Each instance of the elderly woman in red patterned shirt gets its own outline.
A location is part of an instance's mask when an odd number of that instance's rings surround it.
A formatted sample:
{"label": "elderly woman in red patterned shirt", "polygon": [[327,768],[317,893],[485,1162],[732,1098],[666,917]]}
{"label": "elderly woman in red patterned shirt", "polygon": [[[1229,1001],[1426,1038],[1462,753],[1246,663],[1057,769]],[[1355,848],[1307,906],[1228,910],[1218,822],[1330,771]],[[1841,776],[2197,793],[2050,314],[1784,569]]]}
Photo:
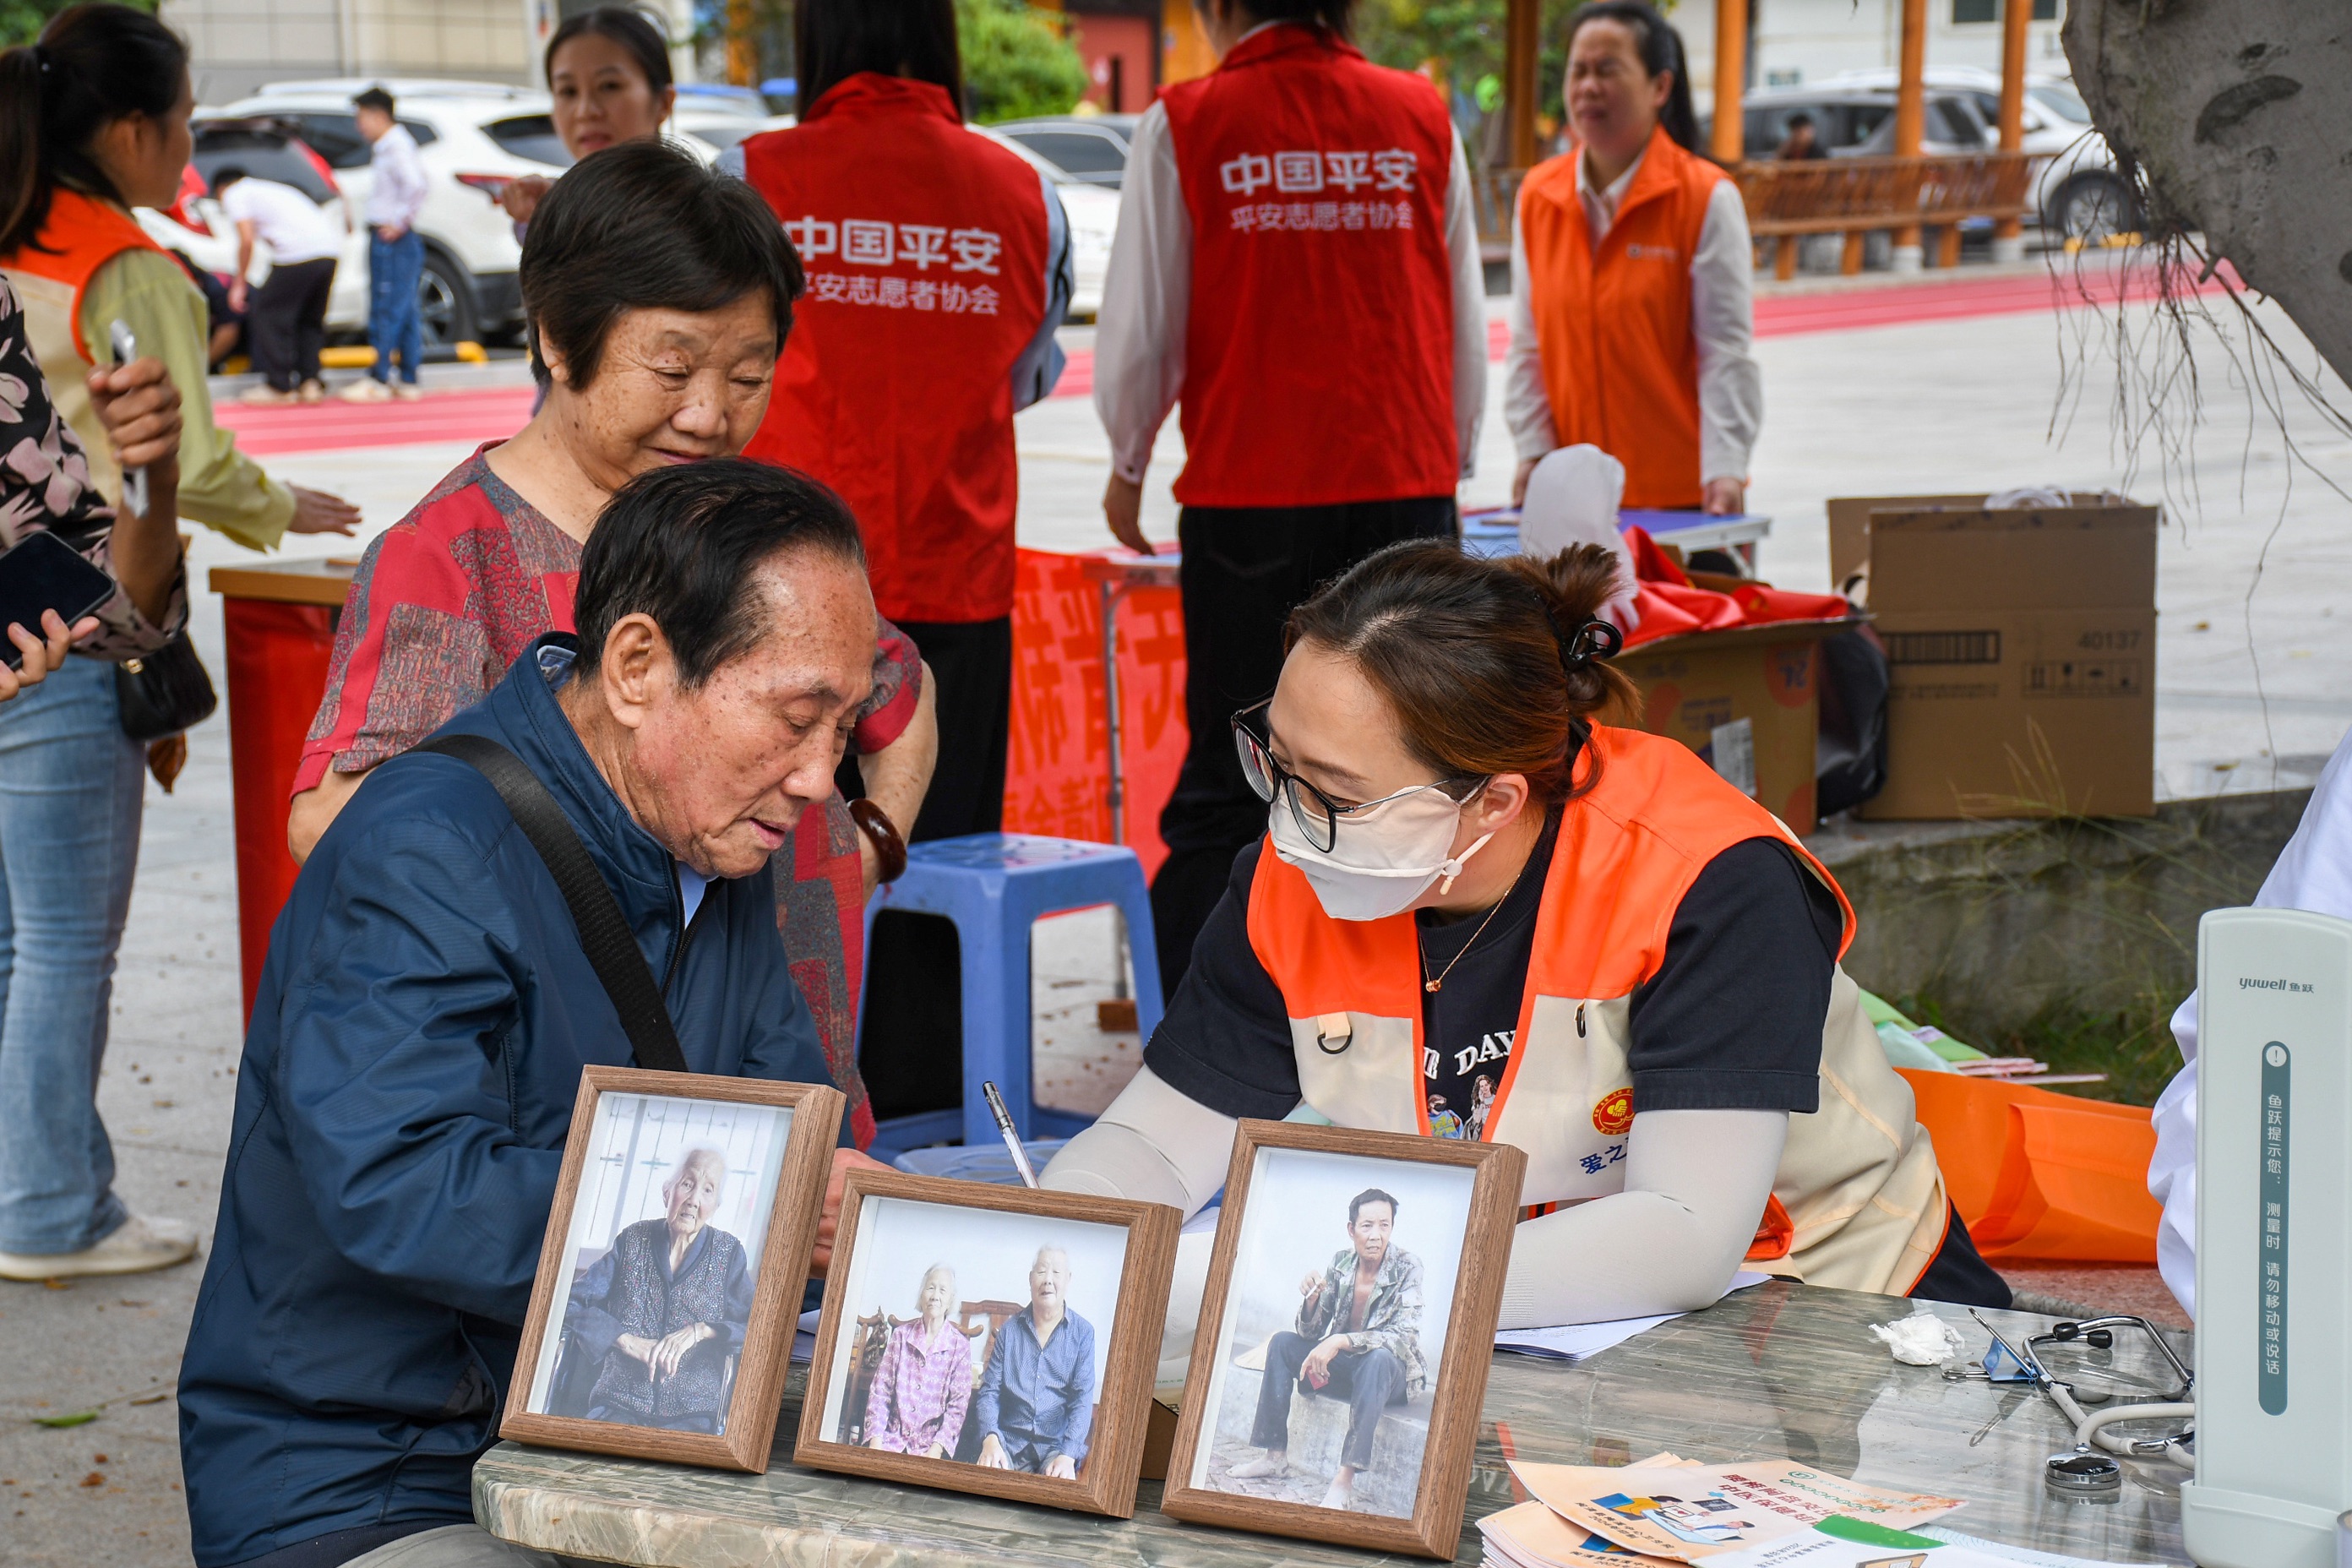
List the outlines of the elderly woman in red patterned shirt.
{"label": "elderly woman in red patterned shirt", "polygon": [[974,1384],[971,1341],[949,1318],[956,1304],[956,1276],[949,1265],[936,1264],[925,1272],[919,1291],[917,1319],[893,1327],[869,1393],[863,1428],[867,1447],[940,1458],[954,1457]]}
{"label": "elderly woman in red patterned shirt", "polygon": [[[796,258],[758,195],[665,143],[629,142],[590,155],[557,184],[535,216],[520,265],[535,369],[548,397],[520,434],[477,451],[366,552],[339,627],[328,686],[296,775],[289,847],[301,860],[373,766],[415,746],[459,710],[485,697],[525,648],[549,630],[569,631],[582,547],[613,490],[657,466],[738,453],[760,425],[803,276]],[[834,1077],[846,1093],[858,1144],[870,1142],[874,1122],[853,1053],[865,901],[878,874],[876,849],[838,796],[800,818],[790,857],[775,860],[779,923],[794,977],[817,1020]],[[919,658],[910,642],[886,622],[875,652],[874,693],[841,741],[858,749],[868,794],[891,824],[911,825],[929,783],[938,736]]]}

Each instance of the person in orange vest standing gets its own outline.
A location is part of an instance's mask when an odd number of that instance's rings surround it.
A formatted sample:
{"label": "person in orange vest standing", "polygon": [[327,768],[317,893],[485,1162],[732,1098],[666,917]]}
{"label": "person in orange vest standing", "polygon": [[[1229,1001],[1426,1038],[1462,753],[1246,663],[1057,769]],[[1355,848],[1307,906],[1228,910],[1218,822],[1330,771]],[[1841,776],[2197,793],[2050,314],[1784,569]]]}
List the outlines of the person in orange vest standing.
{"label": "person in orange vest standing", "polygon": [[1221,63],[1209,76],[1167,88],[1136,126],[1097,338],[1094,396],[1114,455],[1104,506],[1112,533],[1130,549],[1150,552],[1139,520],[1142,482],[1161,423],[1179,403],[1186,460],[1177,483],[1191,746],[1159,826],[1169,851],[1151,890],[1160,974],[1172,994],[1239,851],[1263,830],[1263,804],[1250,793],[1224,730],[1228,714],[1270,694],[1281,667],[1283,618],[1319,584],[1393,541],[1456,534],[1455,486],[1471,472],[1487,369],[1483,274],[1467,163],[1442,97],[1424,78],[1370,65],[1347,37],[1353,0],[1196,0],[1196,12]]}
{"label": "person in orange vest standing", "polygon": [[1681,37],[1646,0],[1596,0],[1574,13],[1564,100],[1575,144],[1529,172],[1520,187],[1512,245],[1511,343],[1505,370],[1505,416],[1518,459],[1512,495],[1517,505],[1537,462],[1554,447],[1589,443],[1617,458],[1625,467],[1624,507],[1743,511],[1749,458],[1762,417],[1761,376],[1750,354],[1752,244],[1738,185],[1700,154]]}
{"label": "person in orange vest standing", "polygon": [[[877,605],[919,648],[938,702],[939,763],[908,838],[917,842],[1001,828],[1011,704],[1018,479],[1013,415],[1050,393],[1065,361],[1053,334],[1066,316],[1074,279],[1067,220],[1047,176],[1012,150],[965,126],[953,0],[803,0],[796,12],[801,122],[749,139],[720,161],[766,199],[798,250],[808,279],[766,416],[745,454],[804,469],[842,494],[862,528]],[[924,1018],[867,1024],[866,1051],[883,1058],[870,1084],[881,1116],[957,1103],[961,1072],[929,1054],[955,1044],[953,1025],[932,1014],[954,989],[888,984],[890,977],[953,971],[951,938],[937,922],[888,913],[876,925],[868,992],[881,1007],[924,1006]]]}

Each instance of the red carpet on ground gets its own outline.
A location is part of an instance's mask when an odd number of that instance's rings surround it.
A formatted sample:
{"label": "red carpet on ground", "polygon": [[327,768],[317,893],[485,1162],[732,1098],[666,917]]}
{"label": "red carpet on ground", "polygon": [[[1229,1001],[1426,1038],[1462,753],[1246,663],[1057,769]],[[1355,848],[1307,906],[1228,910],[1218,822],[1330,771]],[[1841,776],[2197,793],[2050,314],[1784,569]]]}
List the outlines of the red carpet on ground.
{"label": "red carpet on ground", "polygon": [[[1756,336],[1773,337],[2073,308],[2145,300],[2155,294],[2149,268],[2106,268],[2092,263],[2073,273],[1960,279],[1758,297],[1755,306]],[[255,407],[225,402],[215,410],[220,426],[236,432],[242,450],[255,456],[447,441],[486,442],[509,437],[528,420],[534,397],[530,386],[437,392],[414,403],[353,405],[332,401],[311,406]],[[1092,393],[1094,351],[1083,347],[1072,353],[1053,395],[1071,398]],[[1499,361],[1508,345],[1508,330],[1500,320],[1489,322],[1489,356]],[[2219,277],[2197,288],[2200,294],[2218,291],[2225,286]]]}

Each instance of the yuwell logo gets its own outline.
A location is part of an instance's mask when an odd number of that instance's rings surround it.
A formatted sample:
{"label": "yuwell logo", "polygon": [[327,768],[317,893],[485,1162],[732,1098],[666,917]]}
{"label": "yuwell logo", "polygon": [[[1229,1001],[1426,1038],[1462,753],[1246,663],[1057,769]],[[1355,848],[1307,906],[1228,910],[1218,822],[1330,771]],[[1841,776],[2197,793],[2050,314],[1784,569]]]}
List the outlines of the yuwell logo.
{"label": "yuwell logo", "polygon": [[2242,989],[2261,989],[2289,994],[2313,994],[2315,989],[2315,984],[2294,982],[2284,979],[2265,979],[2242,976],[2240,983]]}

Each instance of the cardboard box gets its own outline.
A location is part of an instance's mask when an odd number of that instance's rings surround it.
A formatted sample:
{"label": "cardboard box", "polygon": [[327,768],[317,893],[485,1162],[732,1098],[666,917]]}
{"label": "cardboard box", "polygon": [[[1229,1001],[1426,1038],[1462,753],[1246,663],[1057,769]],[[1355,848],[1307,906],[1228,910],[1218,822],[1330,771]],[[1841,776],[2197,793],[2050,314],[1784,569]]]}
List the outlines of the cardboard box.
{"label": "cardboard box", "polygon": [[1635,683],[1643,701],[1642,729],[1680,741],[1801,835],[1814,828],[1821,641],[1859,623],[1843,620],[1772,624],[1665,638],[1628,649],[1613,661]]}
{"label": "cardboard box", "polygon": [[1831,501],[1832,570],[1838,566],[1841,531],[1850,550],[1855,519],[1863,520],[1871,616],[1891,663],[1888,785],[1857,814],[1874,819],[2153,815],[2158,508],[2084,497],[2065,509],[1986,510],[1983,496],[1855,499]]}

